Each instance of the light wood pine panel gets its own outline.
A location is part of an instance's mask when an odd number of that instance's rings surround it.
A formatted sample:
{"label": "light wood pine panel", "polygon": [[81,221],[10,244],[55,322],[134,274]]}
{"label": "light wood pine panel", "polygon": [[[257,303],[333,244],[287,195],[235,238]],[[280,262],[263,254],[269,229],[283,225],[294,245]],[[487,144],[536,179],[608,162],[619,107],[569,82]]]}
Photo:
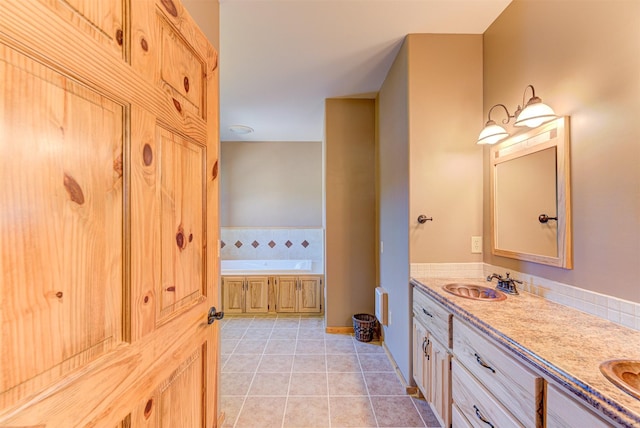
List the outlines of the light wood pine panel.
{"label": "light wood pine panel", "polygon": [[265,276],[250,276],[246,278],[246,283],[247,285],[245,299],[245,311],[248,313],[264,313],[268,312],[268,300],[269,294],[268,290],[269,278]]}
{"label": "light wood pine panel", "polygon": [[182,307],[202,298],[205,287],[204,280],[204,220],[203,211],[206,193],[206,183],[204,177],[205,155],[203,147],[162,128],[158,128],[158,144],[160,148],[160,176],[161,254],[161,281],[159,318],[165,317]]}
{"label": "light wood pine panel", "polygon": [[0,340],[2,369],[0,378],[1,404],[10,404],[16,397],[11,389],[20,386],[28,389],[61,375],[114,348],[121,340],[123,254],[122,247],[123,196],[122,165],[124,107],[0,44],[0,81],[4,82],[0,94],[0,204],[0,232],[4,238],[1,245],[0,286],[2,333]]}
{"label": "light wood pine panel", "polygon": [[430,385],[430,392],[433,409],[440,421],[442,426],[447,427],[451,425],[451,372],[450,368],[451,356],[447,350],[447,348],[432,338],[430,342],[430,360],[431,364]]}
{"label": "light wood pine panel", "polygon": [[289,276],[281,276],[277,278],[277,312],[296,312],[297,294],[297,277]]}
{"label": "light wood pine panel", "polygon": [[223,279],[223,288],[222,292],[223,296],[223,309],[227,314],[242,313],[244,312],[245,286],[245,277],[225,276]]}
{"label": "light wood pine panel", "polygon": [[123,47],[126,43],[125,38],[124,18],[126,14],[127,3],[121,0],[39,0],[68,22],[72,23],[80,30],[100,43],[106,49],[123,58],[124,54]]}
{"label": "light wood pine panel", "polygon": [[413,321],[413,377],[415,382],[427,401],[431,401],[431,390],[426,383],[425,373],[428,369],[426,357],[427,344],[428,336],[425,328],[414,316]]}
{"label": "light wood pine panel", "polygon": [[297,311],[303,313],[321,313],[322,281],[320,277],[310,276],[303,276],[298,278],[299,284],[297,302]]}
{"label": "light wood pine panel", "polygon": [[[107,274],[86,262],[77,271],[93,269],[91,286],[80,289],[88,296],[98,286],[114,294],[84,308],[63,291],[62,299],[74,304],[71,319],[85,320],[87,312],[92,320],[84,325],[86,331],[110,318],[121,324],[111,328],[118,333],[117,342],[104,354],[87,356],[75,368],[73,358],[63,361],[60,373],[49,374],[33,384],[33,378],[10,390],[1,389],[0,420],[1,426],[116,426],[124,420],[127,425],[133,419],[136,404],[170,384],[164,391],[166,403],[162,407],[166,426],[185,426],[178,420],[210,427],[217,421],[216,397],[218,325],[208,326],[205,317],[210,306],[219,304],[218,275],[217,163],[219,150],[217,140],[217,55],[178,2],[169,0],[136,0],[119,2],[124,12],[137,11],[123,20],[134,29],[137,22],[163,22],[179,33],[183,44],[205,64],[202,85],[203,112],[196,115],[156,80],[152,81],[127,63],[126,49],[131,33],[126,25],[123,36],[125,53],[117,55],[101,38],[89,33],[77,17],[91,14],[85,11],[63,15],[46,1],[3,0],[0,4],[0,47],[21,52],[28,60],[61,77],[62,99],[73,109],[51,108],[50,114],[68,115],[82,133],[99,125],[89,104],[102,105],[104,115],[110,103],[122,111],[118,122],[124,137],[123,154],[108,166],[121,176],[120,209],[108,218],[118,224],[119,233],[109,233],[110,239],[120,239],[119,265],[112,263],[109,255],[97,258],[111,266]],[[174,301],[170,316],[158,320],[159,294],[163,259],[155,253],[165,237],[161,224],[160,187],[162,175],[161,150],[156,141],[158,127],[201,148],[200,214],[201,218],[200,267],[198,273],[201,299]],[[93,163],[105,148],[99,141],[110,138],[104,129],[97,138],[89,138],[68,157],[82,173],[62,178],[63,191],[73,203],[93,208],[98,194],[89,178],[104,172]],[[45,221],[69,222],[70,213],[49,203],[47,216],[23,209],[12,200],[0,210],[0,228],[27,227],[30,237]],[[38,186],[38,176],[57,166],[53,160],[65,149],[40,132],[26,146],[46,148],[32,153],[35,158],[52,155],[40,171],[23,173],[15,166],[7,182],[12,193],[15,185]],[[2,271],[27,278],[24,282],[1,283],[20,295],[21,304],[36,305],[40,311],[54,306],[44,299],[29,302],[28,295],[38,295],[40,285],[27,277],[30,268],[42,275],[40,268],[17,264],[2,255]],[[3,76],[0,107],[11,97],[29,95],[23,102],[35,105],[42,102],[29,85],[16,85],[12,78]],[[0,109],[0,134],[14,133],[33,120],[30,112],[19,112],[17,120],[5,121],[5,108]],[[33,371],[26,352],[19,351],[21,361],[3,361],[0,376],[14,375],[22,363]],[[111,247],[102,243],[100,228],[93,229],[97,236],[81,256],[88,259],[100,250],[108,254]],[[77,258],[67,242],[55,247],[58,256],[51,263]],[[50,250],[45,241],[34,240],[29,255]],[[2,341],[6,340],[5,304],[2,300]],[[81,228],[77,226],[63,236],[73,241]],[[159,77],[160,57],[148,63]],[[21,68],[19,59],[2,56],[6,63]],[[41,340],[78,340],[74,331],[67,338],[37,338]],[[111,182],[104,175],[96,181],[105,189]],[[75,87],[86,89],[81,102],[74,100],[80,93]],[[147,142],[151,148],[152,164],[143,164],[148,157]],[[110,285],[110,275],[119,276],[119,283]],[[86,215],[78,225],[90,224],[91,218]],[[88,160],[80,156],[89,149],[93,152]],[[167,270],[175,273],[183,266],[177,264]],[[100,26],[90,19],[86,19],[95,29]],[[155,37],[149,45],[161,45]],[[200,349],[198,358],[193,359],[194,351]],[[3,143],[0,159],[5,159]],[[45,129],[43,123],[33,129]],[[115,308],[112,314],[104,308]],[[133,56],[130,63],[139,63]]]}

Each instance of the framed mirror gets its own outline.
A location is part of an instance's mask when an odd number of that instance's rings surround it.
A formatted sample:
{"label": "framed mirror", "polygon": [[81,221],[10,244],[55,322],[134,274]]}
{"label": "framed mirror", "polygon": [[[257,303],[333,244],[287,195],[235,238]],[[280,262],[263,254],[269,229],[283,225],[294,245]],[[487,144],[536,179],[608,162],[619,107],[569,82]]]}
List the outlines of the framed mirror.
{"label": "framed mirror", "polygon": [[492,254],[496,255],[569,269],[572,268],[572,241],[571,230],[569,117],[561,117],[538,127],[515,135],[492,147],[490,153]]}

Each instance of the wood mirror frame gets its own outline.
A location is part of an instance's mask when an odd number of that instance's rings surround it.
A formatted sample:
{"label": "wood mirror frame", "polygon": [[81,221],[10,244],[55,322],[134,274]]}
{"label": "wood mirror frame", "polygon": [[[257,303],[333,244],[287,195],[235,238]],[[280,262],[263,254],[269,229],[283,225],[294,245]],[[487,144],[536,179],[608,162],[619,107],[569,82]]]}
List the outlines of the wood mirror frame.
{"label": "wood mirror frame", "polygon": [[517,134],[492,147],[490,151],[491,209],[492,253],[499,256],[570,269],[572,268],[572,240],[570,186],[570,156],[569,117],[561,117],[535,128]]}

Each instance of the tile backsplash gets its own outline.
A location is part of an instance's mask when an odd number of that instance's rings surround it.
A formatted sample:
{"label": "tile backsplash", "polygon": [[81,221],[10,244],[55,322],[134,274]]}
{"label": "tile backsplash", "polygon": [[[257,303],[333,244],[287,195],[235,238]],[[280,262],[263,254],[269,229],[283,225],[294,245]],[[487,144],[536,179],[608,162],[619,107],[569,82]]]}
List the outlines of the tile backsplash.
{"label": "tile backsplash", "polygon": [[[528,274],[510,270],[510,277],[524,282],[518,287],[523,290],[560,304],[565,305],[640,331],[640,303],[636,303],[610,296],[582,289],[577,287]],[[411,265],[410,273],[412,277],[421,278],[485,278],[495,272],[504,275],[505,268],[483,263],[416,263]]]}
{"label": "tile backsplash", "polygon": [[324,253],[324,232],[322,228],[254,228],[222,227],[221,232],[221,259],[226,260],[289,260],[300,259],[316,261],[322,261]]}

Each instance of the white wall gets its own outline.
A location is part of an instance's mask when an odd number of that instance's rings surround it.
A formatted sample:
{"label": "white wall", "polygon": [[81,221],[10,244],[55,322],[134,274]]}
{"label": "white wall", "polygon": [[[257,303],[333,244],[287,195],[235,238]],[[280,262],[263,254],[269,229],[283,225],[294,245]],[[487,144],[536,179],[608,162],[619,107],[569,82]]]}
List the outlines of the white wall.
{"label": "white wall", "polygon": [[322,227],[322,143],[316,142],[221,142],[220,178],[220,214],[222,227]]}

